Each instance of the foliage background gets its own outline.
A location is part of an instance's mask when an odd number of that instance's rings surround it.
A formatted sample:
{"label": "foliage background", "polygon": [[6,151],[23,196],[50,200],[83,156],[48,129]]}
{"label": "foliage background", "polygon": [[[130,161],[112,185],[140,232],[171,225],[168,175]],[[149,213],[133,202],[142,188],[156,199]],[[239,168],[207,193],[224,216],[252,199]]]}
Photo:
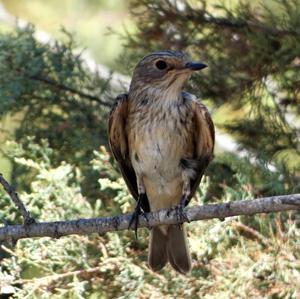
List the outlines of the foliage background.
{"label": "foliage background", "polygon": [[[209,66],[209,70],[193,77],[186,89],[200,96],[211,111],[219,132],[230,134],[240,145],[235,152],[227,152],[222,140],[218,144],[213,160],[193,202],[199,204],[210,202],[249,199],[254,197],[299,192],[300,150],[299,146],[300,30],[300,1],[267,1],[263,4],[255,1],[129,1],[29,1],[0,1],[10,13],[36,24],[18,28],[11,22],[0,24],[0,79],[1,153],[1,169],[16,188],[31,213],[39,220],[56,220],[117,214],[132,211],[133,203],[108,151],[106,133],[106,121],[109,108],[118,92],[126,90],[126,85],[120,84],[113,76],[92,72],[79,48],[86,47],[93,58],[111,69],[129,76],[137,60],[143,55],[157,49],[166,48],[188,51],[193,58],[205,61]],[[291,212],[247,217],[237,217],[223,221],[213,220],[188,224],[188,231],[194,266],[190,275],[181,276],[168,267],[158,273],[153,273],[146,267],[148,230],[140,230],[138,240],[129,232],[84,236],[72,236],[53,240],[46,238],[3,243],[0,249],[0,292],[2,297],[31,298],[294,298],[300,297],[299,230],[299,214]],[[20,223],[21,218],[5,193],[0,190],[0,222],[5,223]],[[47,30],[58,42],[42,43],[35,37],[38,29]]]}

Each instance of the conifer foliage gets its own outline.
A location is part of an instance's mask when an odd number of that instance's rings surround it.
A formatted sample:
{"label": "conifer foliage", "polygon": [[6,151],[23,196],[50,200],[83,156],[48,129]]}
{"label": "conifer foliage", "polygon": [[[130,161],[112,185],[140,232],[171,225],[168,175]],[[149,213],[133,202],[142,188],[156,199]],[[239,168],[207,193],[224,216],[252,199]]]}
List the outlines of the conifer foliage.
{"label": "conifer foliage", "polygon": [[[132,0],[131,5],[131,10],[138,25],[138,32],[129,38],[128,46],[133,49],[130,55],[140,55],[156,49],[172,49],[188,51],[194,59],[201,60],[209,66],[207,71],[192,77],[191,89],[204,100],[208,101],[215,112],[215,118],[219,127],[233,134],[242,146],[264,161],[271,162],[299,175],[300,163],[300,125],[299,121],[300,97],[300,4],[299,0],[288,1],[284,0],[268,1],[258,4],[247,1],[238,1],[234,4],[230,2],[210,1],[156,1],[148,0],[136,1]],[[295,184],[290,181],[290,187]]]}
{"label": "conifer foliage", "polygon": [[[226,201],[300,192],[300,149],[299,145],[300,79],[300,0],[282,0],[266,1],[258,4],[254,1],[238,1],[234,4],[213,1],[147,0],[129,0],[131,15],[137,27],[136,32],[125,37],[126,47],[120,66],[128,72],[144,54],[161,49],[174,49],[188,52],[193,59],[205,62],[210,67],[201,73],[193,76],[187,90],[199,96],[209,107],[218,130],[229,133],[246,152],[226,153],[217,147],[214,160],[203,179],[192,204],[205,204],[212,201]],[[0,244],[0,297],[12,295],[16,298],[298,298],[300,294],[299,247],[299,212],[287,212],[273,214],[235,217],[224,221],[214,220],[193,222],[187,225],[194,269],[188,276],[179,275],[167,267],[159,273],[151,273],[146,263],[148,230],[140,228],[137,241],[131,232],[114,232],[103,235],[71,236],[54,239],[45,238],[19,240],[16,245],[12,239]],[[38,221],[49,221],[113,215],[132,211],[132,200],[108,150],[106,132],[107,115],[114,98],[123,88],[93,72],[86,65],[71,34],[64,31],[64,42],[41,43],[35,37],[35,27],[30,26],[0,33],[0,117],[3,122],[8,119],[15,129],[8,134],[2,131],[0,150],[12,162],[12,174],[10,179],[30,213]],[[20,223],[22,218],[1,187],[0,190],[0,225]]]}

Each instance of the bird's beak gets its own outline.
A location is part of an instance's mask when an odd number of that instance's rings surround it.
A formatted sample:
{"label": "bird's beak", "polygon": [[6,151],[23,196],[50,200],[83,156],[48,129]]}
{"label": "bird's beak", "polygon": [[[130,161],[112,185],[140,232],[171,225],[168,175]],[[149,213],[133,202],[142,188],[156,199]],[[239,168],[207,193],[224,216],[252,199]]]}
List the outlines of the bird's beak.
{"label": "bird's beak", "polygon": [[207,67],[207,65],[199,62],[195,62],[191,61],[192,62],[188,62],[185,64],[185,68],[193,71],[197,71],[203,69]]}

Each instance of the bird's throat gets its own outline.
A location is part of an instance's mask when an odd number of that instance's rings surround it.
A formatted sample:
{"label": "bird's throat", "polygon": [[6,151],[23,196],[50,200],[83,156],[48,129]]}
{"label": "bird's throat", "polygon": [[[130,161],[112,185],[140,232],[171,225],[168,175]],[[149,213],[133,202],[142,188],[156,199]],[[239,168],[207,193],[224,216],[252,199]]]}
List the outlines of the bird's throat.
{"label": "bird's throat", "polygon": [[181,89],[173,88],[150,87],[145,88],[129,92],[129,97],[133,105],[138,107],[145,106],[150,106],[154,105],[164,110],[171,106],[176,105],[182,101]]}

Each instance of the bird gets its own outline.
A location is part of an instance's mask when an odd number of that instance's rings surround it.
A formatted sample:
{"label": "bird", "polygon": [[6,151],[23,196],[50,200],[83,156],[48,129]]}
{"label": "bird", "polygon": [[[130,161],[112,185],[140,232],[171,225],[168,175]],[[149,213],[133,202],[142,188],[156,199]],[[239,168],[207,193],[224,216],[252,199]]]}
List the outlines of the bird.
{"label": "bird", "polygon": [[[128,188],[137,203],[132,218],[137,227],[138,217],[141,213],[177,207],[181,210],[188,204],[195,193],[205,170],[213,157],[215,134],[214,125],[208,110],[204,104],[197,100],[196,96],[183,90],[184,85],[193,73],[208,67],[204,63],[191,61],[185,53],[171,50],[162,50],[147,55],[140,60],[134,69],[128,92],[117,96],[115,103],[110,113],[108,123],[108,135],[110,148]],[[182,224],[156,226],[151,228],[148,252],[148,265],[152,271],[159,271],[169,262],[173,269],[182,274],[186,274],[191,271],[192,265],[185,229]]]}

